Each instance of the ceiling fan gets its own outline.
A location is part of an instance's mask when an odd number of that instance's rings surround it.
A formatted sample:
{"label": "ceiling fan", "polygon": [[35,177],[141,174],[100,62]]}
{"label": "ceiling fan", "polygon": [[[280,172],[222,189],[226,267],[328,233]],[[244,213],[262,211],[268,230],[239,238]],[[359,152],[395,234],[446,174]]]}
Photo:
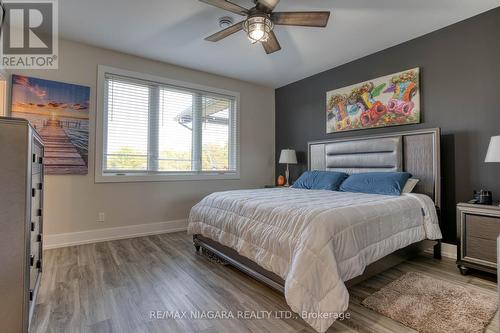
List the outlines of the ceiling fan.
{"label": "ceiling fan", "polygon": [[216,42],[243,29],[252,43],[261,42],[266,53],[269,54],[280,50],[281,47],[273,31],[274,25],[285,25],[315,27],[326,27],[330,15],[329,11],[274,12],[273,11],[280,0],[254,0],[256,6],[250,9],[247,9],[226,0],[198,0],[200,1],[245,17],[246,15],[246,19],[228,27],[204,39],[208,41]]}

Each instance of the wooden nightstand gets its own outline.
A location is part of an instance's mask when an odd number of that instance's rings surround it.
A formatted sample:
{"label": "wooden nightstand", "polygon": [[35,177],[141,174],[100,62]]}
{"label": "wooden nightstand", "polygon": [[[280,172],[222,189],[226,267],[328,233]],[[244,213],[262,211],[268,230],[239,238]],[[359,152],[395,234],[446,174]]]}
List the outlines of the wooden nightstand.
{"label": "wooden nightstand", "polygon": [[492,273],[497,273],[497,255],[496,240],[500,233],[500,207],[497,205],[483,205],[463,203],[457,204],[457,265],[463,275],[467,274],[469,268],[481,270]]}

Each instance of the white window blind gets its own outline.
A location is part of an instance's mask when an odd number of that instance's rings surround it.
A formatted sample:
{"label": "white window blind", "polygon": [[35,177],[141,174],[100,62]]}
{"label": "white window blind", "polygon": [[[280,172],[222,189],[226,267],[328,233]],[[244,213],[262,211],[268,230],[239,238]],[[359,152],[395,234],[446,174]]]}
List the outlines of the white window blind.
{"label": "white window blind", "polygon": [[206,91],[106,73],[104,77],[104,103],[103,169],[103,174],[113,175],[162,174],[188,174],[186,175],[236,173],[238,159],[236,97]]}

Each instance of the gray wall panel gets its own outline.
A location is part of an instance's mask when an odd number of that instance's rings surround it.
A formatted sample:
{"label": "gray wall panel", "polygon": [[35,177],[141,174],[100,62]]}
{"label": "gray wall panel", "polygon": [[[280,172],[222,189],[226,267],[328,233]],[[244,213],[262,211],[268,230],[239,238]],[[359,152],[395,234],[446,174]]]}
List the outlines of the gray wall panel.
{"label": "gray wall panel", "polygon": [[[277,156],[282,148],[292,148],[298,151],[300,165],[290,167],[293,180],[307,168],[307,142],[312,141],[345,137],[360,136],[425,128],[440,127],[442,131],[441,144],[442,158],[444,238],[448,242],[455,242],[455,230],[456,226],[455,203],[470,199],[473,189],[486,188],[492,190],[496,199],[500,199],[500,183],[498,179],[500,165],[483,163],[490,136],[500,134],[500,95],[498,91],[500,48],[500,7],[496,9],[429,34],[280,88],[276,90],[276,150]],[[420,67],[422,124],[333,134],[325,134],[326,91],[346,86],[414,67]],[[283,166],[276,164],[277,174],[283,174]]]}

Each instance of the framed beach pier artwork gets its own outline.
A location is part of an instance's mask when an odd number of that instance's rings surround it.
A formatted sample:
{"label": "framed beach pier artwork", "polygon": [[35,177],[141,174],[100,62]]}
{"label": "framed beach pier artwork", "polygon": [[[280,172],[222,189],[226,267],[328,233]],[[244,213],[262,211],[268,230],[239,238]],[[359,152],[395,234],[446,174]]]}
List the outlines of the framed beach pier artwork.
{"label": "framed beach pier artwork", "polygon": [[415,68],[386,76],[327,92],[326,97],[326,129],[327,133],[391,126],[420,123],[420,117],[419,68]]}
{"label": "framed beach pier artwork", "polygon": [[17,75],[12,75],[12,109],[11,116],[29,120],[43,139],[45,146],[44,171],[47,175],[88,174],[89,109],[90,87]]}

